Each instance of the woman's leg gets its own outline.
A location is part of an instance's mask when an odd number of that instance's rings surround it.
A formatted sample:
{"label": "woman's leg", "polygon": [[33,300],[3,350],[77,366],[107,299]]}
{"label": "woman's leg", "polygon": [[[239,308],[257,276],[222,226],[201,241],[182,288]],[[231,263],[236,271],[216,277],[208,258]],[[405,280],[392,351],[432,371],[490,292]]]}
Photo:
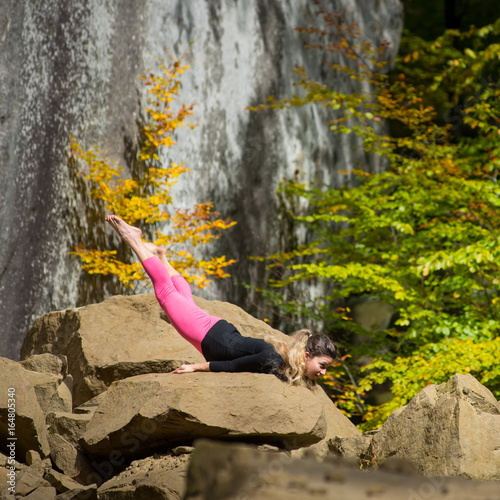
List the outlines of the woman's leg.
{"label": "woman's leg", "polygon": [[[109,216],[105,219],[137,255],[154,286],[156,296],[161,306],[178,332],[201,352],[201,342],[208,331],[220,318],[211,316],[195,305],[191,296],[190,300],[177,291],[167,268],[151,250],[140,238],[141,233],[139,229],[130,226],[116,216]],[[178,274],[175,270],[173,278],[177,279]]]}
{"label": "woman's leg", "polygon": [[171,279],[175,288],[176,288],[177,292],[181,294],[185,298],[190,301],[194,303],[194,301],[189,283],[180,275],[171,276]]}
{"label": "woman's leg", "polygon": [[174,286],[179,293],[187,299],[193,301],[191,289],[189,284],[175,269],[166,258],[166,249],[159,247],[152,243],[144,242],[144,244],[148,250],[160,260],[167,270],[168,273],[172,280]]}
{"label": "woman's leg", "polygon": [[153,256],[143,261],[142,264],[153,284],[158,302],[170,320],[175,329],[187,340],[191,343],[202,353],[201,343],[206,334],[214,324],[221,320],[220,318],[211,316],[197,306],[194,302],[192,298],[188,299],[179,293],[173,283],[172,279],[169,275],[166,268],[157,257]]}

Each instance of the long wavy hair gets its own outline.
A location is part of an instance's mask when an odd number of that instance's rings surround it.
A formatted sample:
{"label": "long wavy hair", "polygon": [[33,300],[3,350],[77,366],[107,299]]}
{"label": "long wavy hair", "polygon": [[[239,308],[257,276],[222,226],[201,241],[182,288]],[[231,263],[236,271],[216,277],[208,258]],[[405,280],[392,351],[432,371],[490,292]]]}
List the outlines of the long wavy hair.
{"label": "long wavy hair", "polygon": [[305,382],[308,387],[316,385],[314,381],[305,376],[306,364],[305,353],[308,352],[311,358],[317,356],[327,356],[335,360],[337,356],[337,347],[328,336],[321,334],[312,334],[308,329],[302,329],[290,335],[288,341],[284,342],[273,340],[272,344],[283,359],[284,363],[278,371],[277,375],[292,385],[296,385]]}

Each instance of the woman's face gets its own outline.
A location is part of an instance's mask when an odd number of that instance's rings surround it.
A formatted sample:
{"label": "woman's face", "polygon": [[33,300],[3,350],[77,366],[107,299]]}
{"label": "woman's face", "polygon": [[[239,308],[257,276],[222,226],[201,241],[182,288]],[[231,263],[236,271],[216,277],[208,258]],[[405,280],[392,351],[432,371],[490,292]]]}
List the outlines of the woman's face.
{"label": "woman's face", "polygon": [[305,354],[305,361],[306,365],[305,376],[310,379],[313,380],[317,379],[320,376],[324,376],[328,367],[333,363],[333,359],[328,356],[317,356],[311,357],[308,351]]}

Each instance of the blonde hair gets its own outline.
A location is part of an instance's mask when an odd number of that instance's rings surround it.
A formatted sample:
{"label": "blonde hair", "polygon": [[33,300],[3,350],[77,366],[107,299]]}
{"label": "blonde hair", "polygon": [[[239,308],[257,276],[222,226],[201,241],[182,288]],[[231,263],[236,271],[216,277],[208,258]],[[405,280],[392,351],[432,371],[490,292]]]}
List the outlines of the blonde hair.
{"label": "blonde hair", "polygon": [[302,329],[291,334],[288,341],[284,342],[273,340],[272,343],[278,353],[283,359],[284,363],[282,367],[278,369],[278,376],[284,379],[292,385],[297,385],[304,382],[309,387],[316,385],[314,381],[305,376],[306,366],[306,362],[305,353],[308,352],[311,358],[318,356],[327,356],[333,359],[337,358],[337,347],[328,336],[321,334],[312,334],[308,329]]}

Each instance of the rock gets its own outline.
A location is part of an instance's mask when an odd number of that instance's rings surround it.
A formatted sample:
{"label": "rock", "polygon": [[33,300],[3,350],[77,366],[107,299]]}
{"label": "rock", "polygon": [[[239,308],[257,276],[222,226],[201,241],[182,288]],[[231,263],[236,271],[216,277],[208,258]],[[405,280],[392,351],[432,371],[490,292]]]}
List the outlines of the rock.
{"label": "rock", "polygon": [[56,411],[68,412],[72,412],[72,377],[68,376],[63,381],[62,376],[45,373],[39,373],[27,370],[26,375],[31,381],[35,389],[38,401],[42,410],[45,414]]}
{"label": "rock", "polygon": [[[8,455],[12,452],[16,458],[25,457],[27,452],[31,450],[37,451],[43,458],[49,455],[49,447],[44,415],[38,401],[34,386],[29,377],[30,372],[26,371],[20,364],[5,358],[0,358],[0,441],[3,451],[9,450]],[[15,417],[10,422],[7,420],[9,405],[15,405]],[[16,441],[8,440],[15,437]]]}
{"label": "rock", "polygon": [[[51,464],[49,459],[42,460],[39,454],[33,451],[30,451],[26,454],[28,466],[18,463],[15,464],[14,486],[16,495],[25,498],[39,499],[44,498],[55,498],[56,493],[60,493],[70,490],[68,489],[82,488],[82,485],[72,480],[68,477],[52,469]],[[8,472],[8,458],[2,455],[0,458],[0,498],[7,498],[8,489],[9,483],[4,479],[9,479]]]}
{"label": "rock", "polygon": [[26,453],[26,457],[25,459],[26,463],[28,466],[35,465],[42,467],[43,467],[43,463],[41,458],[38,452],[31,450]]}
{"label": "rock", "polygon": [[89,486],[80,486],[80,487],[57,495],[56,500],[97,500],[97,488],[94,484]]}
{"label": "rock", "polygon": [[82,414],[89,415],[89,417],[93,416],[100,403],[104,398],[104,393],[101,393],[93,398],[83,403],[79,406],[73,409],[73,414]]}
{"label": "rock", "polygon": [[56,489],[50,486],[40,486],[35,490],[28,495],[24,497],[27,500],[55,500],[57,494]]}
{"label": "rock", "polygon": [[98,490],[99,500],[114,500],[118,498],[179,500],[184,498],[186,477],[190,455],[184,454],[177,457],[173,456],[152,457],[134,462],[124,471],[102,485]]}
{"label": "rock", "polygon": [[220,500],[230,498],[244,498],[248,500],[316,500],[320,498],[344,498],[349,499],[374,498],[378,500],[420,500],[430,498],[434,500],[491,500],[498,497],[498,483],[492,482],[487,483],[453,478],[425,478],[406,470],[385,471],[381,470],[361,471],[356,463],[337,459],[330,459],[321,463],[310,457],[299,459],[293,459],[285,453],[259,451],[248,445],[212,442],[204,440],[195,442],[195,451],[189,466],[185,500]]}
{"label": "rock", "polygon": [[93,468],[90,462],[84,454],[79,449],[62,437],[56,434],[49,433],[50,453],[51,459],[54,465],[67,476],[75,480],[84,485],[97,484],[101,484],[103,480],[102,476]]}
{"label": "rock", "polygon": [[62,383],[58,386],[57,395],[53,399],[52,404],[57,408],[61,408],[64,412],[66,408],[68,412],[71,411],[73,407],[73,399],[72,395],[73,391],[73,376],[69,375],[63,379]]}
{"label": "rock", "polygon": [[[355,303],[351,307],[354,321],[364,330],[369,331],[379,331],[388,328],[392,317],[394,313],[394,306],[391,305],[378,300],[373,297],[366,299],[358,299],[359,301]],[[360,340],[370,342],[369,337],[361,335]]]}
{"label": "rock", "polygon": [[301,386],[289,386],[272,375],[248,373],[192,373],[180,375],[176,374],[152,374],[133,377],[114,383],[106,393],[102,402],[91,420],[81,441],[83,448],[92,455],[106,456],[112,452],[128,457],[162,446],[171,448],[181,444],[188,444],[198,437],[208,437],[276,445],[282,448],[294,449],[310,445],[336,432],[344,436],[359,435],[359,431],[333,404],[320,387],[316,387],[313,391]]}
{"label": "rock", "polygon": [[[339,418],[339,411],[335,405],[323,390],[318,390],[316,393],[322,401],[327,421],[327,431],[324,438],[320,441],[306,448],[302,448],[293,452],[292,455],[298,458],[305,454],[312,455],[318,459],[322,460],[329,454],[334,451],[334,447],[333,443],[337,440],[359,440],[364,438],[361,434],[347,418]],[[350,452],[344,455],[352,457],[352,453]]]}
{"label": "rock", "polygon": [[69,477],[61,473],[51,469],[45,473],[44,478],[56,489],[58,493],[63,493],[71,490],[80,489],[82,485]]}
{"label": "rock", "polygon": [[46,419],[49,434],[56,434],[63,438],[68,442],[74,446],[77,446],[79,440],[84,433],[88,424],[92,418],[92,414],[88,413],[76,413],[56,412],[48,415]]}
{"label": "rock", "polygon": [[371,459],[368,457],[368,463],[366,463],[367,458],[366,457],[367,453],[370,458],[374,453],[370,453],[372,442],[372,435],[360,435],[358,436],[352,436],[344,437],[338,436],[334,437],[328,441],[328,452],[338,457],[352,458],[357,459],[362,467],[371,465]]}
{"label": "rock", "polygon": [[[8,498],[9,492],[9,487],[15,487],[16,475],[21,468],[26,467],[16,461],[10,462],[9,457],[0,452],[0,498]],[[11,467],[11,462],[12,464],[12,470]]]}
{"label": "rock", "polygon": [[49,353],[45,353],[43,354],[36,354],[20,362],[21,365],[27,370],[42,373],[65,376],[67,367],[67,360],[66,356],[62,355],[57,356]]}
{"label": "rock", "polygon": [[[25,339],[21,353],[22,360],[37,354],[49,352],[55,355],[66,355],[68,359],[68,370],[74,380],[74,405],[78,406],[104,391],[114,381],[142,374],[169,372],[183,363],[193,363],[205,361],[202,355],[178,334],[168,322],[153,293],[128,297],[118,296],[112,297],[99,304],[94,304],[80,308],[48,313],[36,320]],[[221,317],[235,324],[242,334],[261,338],[265,335],[286,338],[283,334],[231,304],[195,298],[197,304],[211,314]]]}
{"label": "rock", "polygon": [[22,469],[16,476],[16,481],[15,490],[18,495],[25,496],[31,493],[40,487],[50,487],[50,483],[44,479],[44,472],[43,468],[41,468],[34,466],[36,467],[27,467]]}
{"label": "rock", "polygon": [[66,366],[67,362],[65,356],[61,355],[58,357],[51,354],[33,355],[19,364],[25,371],[23,374],[33,385],[38,402],[43,412],[46,413],[53,411],[72,411],[72,376],[65,377]]}
{"label": "rock", "polygon": [[381,464],[389,457],[400,457],[411,461],[424,476],[455,476],[478,479],[500,479],[500,412],[497,402],[491,392],[470,375],[462,375],[456,374],[446,383],[428,386],[418,393],[407,406],[391,415],[383,426],[373,437],[373,449],[376,463]]}
{"label": "rock", "polygon": [[[175,456],[179,456],[185,454],[190,454],[194,451],[194,447],[190,446],[179,446],[172,449],[172,454]],[[268,445],[264,445],[262,446],[266,446]]]}

